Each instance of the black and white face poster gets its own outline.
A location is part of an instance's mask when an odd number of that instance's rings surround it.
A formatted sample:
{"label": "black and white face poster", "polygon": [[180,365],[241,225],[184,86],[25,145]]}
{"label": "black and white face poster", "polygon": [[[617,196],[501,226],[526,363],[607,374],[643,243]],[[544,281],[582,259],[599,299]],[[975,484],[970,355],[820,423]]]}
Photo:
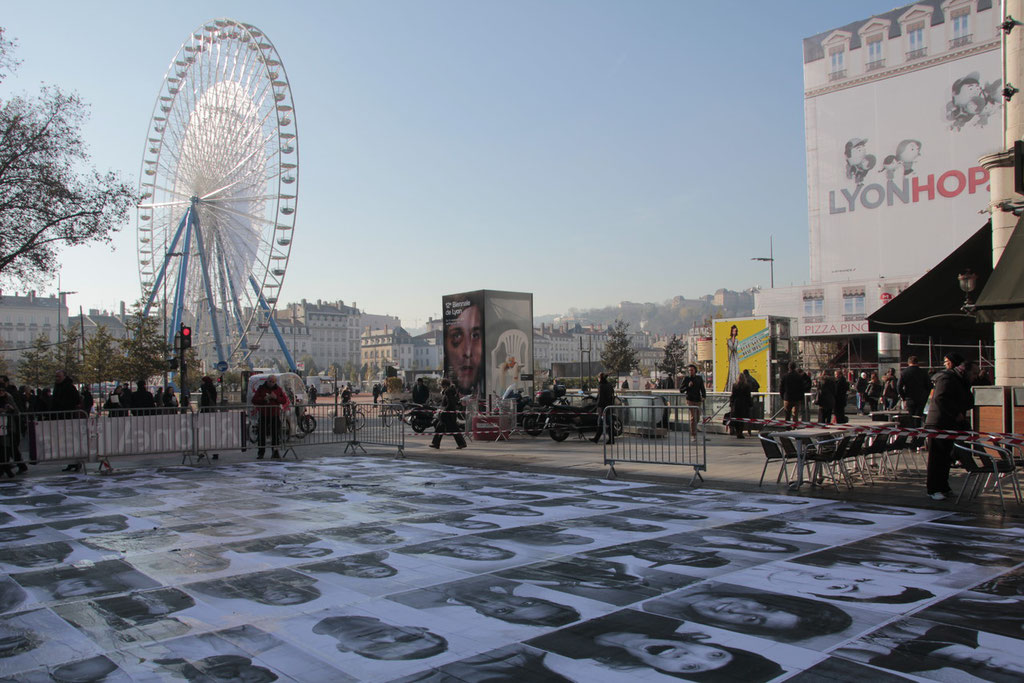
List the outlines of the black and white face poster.
{"label": "black and white face poster", "polygon": [[858,680],[1015,681],[1024,677],[1019,648],[1024,632],[1024,524],[935,510],[494,470],[363,457],[340,464],[333,458],[135,471],[120,481],[67,477],[20,480],[0,494],[0,637],[0,679],[22,681],[445,681],[823,681]]}

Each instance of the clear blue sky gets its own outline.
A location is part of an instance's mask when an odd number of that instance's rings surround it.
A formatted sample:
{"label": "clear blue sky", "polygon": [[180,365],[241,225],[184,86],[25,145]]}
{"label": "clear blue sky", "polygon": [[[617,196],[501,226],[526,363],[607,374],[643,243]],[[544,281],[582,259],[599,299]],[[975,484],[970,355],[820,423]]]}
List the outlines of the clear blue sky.
{"label": "clear blue sky", "polygon": [[[221,15],[257,25],[271,38],[285,63],[296,105],[301,163],[297,229],[282,300],[342,298],[372,312],[399,315],[410,328],[439,313],[441,294],[484,288],[534,292],[536,315],[634,301],[653,301],[768,284],[768,267],[749,258],[767,255],[769,235],[774,235],[776,284],[801,283],[808,277],[801,39],[893,7],[893,0],[700,3],[680,0],[424,0],[340,2],[7,2],[0,23],[18,43],[19,71],[0,86],[0,97],[48,83],[79,92],[92,106],[86,133],[97,168],[118,170],[136,184],[149,117],[168,63],[196,26]],[[63,260],[63,288],[80,292],[69,305],[110,308],[140,296],[133,219],[111,245],[68,250]]]}

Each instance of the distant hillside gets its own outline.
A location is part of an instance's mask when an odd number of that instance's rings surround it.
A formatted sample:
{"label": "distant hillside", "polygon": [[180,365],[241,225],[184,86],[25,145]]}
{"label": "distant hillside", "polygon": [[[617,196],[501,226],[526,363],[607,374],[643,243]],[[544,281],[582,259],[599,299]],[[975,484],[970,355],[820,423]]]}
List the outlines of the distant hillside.
{"label": "distant hillside", "polygon": [[656,335],[682,334],[688,332],[692,325],[709,318],[726,317],[744,317],[752,315],[753,305],[753,293],[720,290],[714,294],[692,299],[679,296],[661,303],[646,303],[622,302],[618,305],[595,309],[581,309],[571,308],[563,315],[550,314],[533,318],[535,324],[565,321],[574,321],[583,324],[599,324],[606,325],[618,319],[628,322],[632,330],[644,329]]}

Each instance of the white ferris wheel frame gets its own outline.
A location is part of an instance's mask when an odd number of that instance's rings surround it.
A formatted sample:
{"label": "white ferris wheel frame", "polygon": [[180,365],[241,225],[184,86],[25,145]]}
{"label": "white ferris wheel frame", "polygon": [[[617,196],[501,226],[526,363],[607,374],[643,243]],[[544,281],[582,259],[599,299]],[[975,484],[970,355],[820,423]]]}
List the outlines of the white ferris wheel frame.
{"label": "white ferris wheel frame", "polygon": [[[137,251],[146,315],[158,298],[170,325],[166,331],[169,346],[180,324],[191,323],[197,343],[214,343],[219,365],[232,361],[253,366],[252,358],[268,328],[274,332],[289,365],[296,366],[273,317],[288,266],[295,225],[299,170],[297,127],[290,85],[282,62],[272,42],[257,27],[225,18],[204,23],[183,43],[169,65],[151,114],[140,172],[140,199],[137,216]],[[175,300],[167,300],[171,289]]]}

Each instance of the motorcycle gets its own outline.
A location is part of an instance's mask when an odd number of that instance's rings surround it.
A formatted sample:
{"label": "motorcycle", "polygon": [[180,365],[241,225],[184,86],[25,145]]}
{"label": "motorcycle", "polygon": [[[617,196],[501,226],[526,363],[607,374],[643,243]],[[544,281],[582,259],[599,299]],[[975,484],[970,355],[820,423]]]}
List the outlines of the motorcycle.
{"label": "motorcycle", "polygon": [[[583,405],[577,406],[558,404],[552,405],[547,415],[547,423],[550,437],[557,442],[564,441],[574,430],[577,434],[578,438],[583,439],[587,433],[596,433],[600,416],[600,412],[597,407],[596,398],[587,396]],[[621,436],[623,429],[621,419],[616,415],[611,415],[610,419],[612,434],[616,437]]]}
{"label": "motorcycle", "polygon": [[404,421],[417,433],[422,433],[434,425],[436,408],[430,404],[421,404],[411,403],[405,405],[405,411],[403,417]]}

